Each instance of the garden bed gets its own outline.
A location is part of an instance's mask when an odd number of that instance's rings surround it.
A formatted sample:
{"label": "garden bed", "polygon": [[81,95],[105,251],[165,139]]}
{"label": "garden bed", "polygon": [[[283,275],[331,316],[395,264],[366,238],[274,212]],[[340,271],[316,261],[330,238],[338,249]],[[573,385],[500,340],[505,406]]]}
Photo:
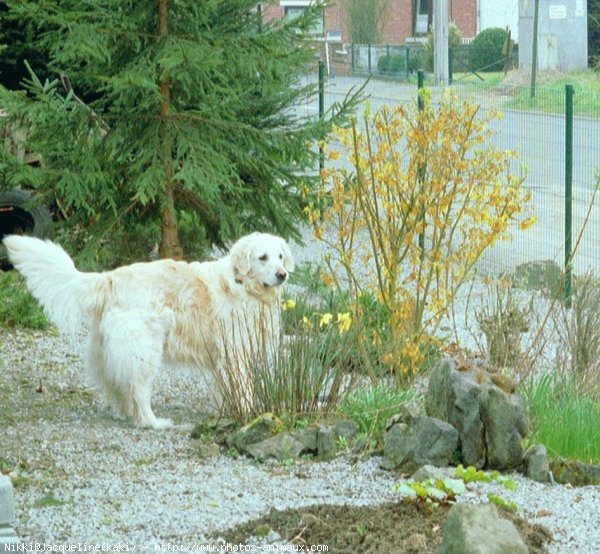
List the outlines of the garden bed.
{"label": "garden bed", "polygon": [[[87,388],[77,349],[51,331],[1,331],[0,336],[0,419],[3,423],[2,434],[1,469],[13,479],[17,515],[16,530],[23,541],[60,543],[73,542],[135,543],[138,547],[187,542],[212,542],[236,526],[265,516],[271,509],[282,510],[324,505],[371,506],[366,512],[339,508],[348,522],[357,517],[358,535],[378,513],[383,514],[402,499],[395,487],[402,476],[380,469],[377,456],[356,457],[347,452],[331,462],[300,461],[289,464],[270,462],[260,464],[243,457],[233,457],[223,450],[216,456],[202,459],[199,454],[200,441],[192,440],[187,429],[165,431],[141,430],[115,418],[97,400],[94,393]],[[508,502],[515,502],[530,524],[540,524],[550,529],[556,540],[548,548],[549,553],[590,552],[600,541],[600,530],[592,523],[600,498],[599,487],[576,488],[539,484],[516,475],[516,491],[508,491],[496,483],[471,484],[459,501],[485,502],[489,491],[500,495]],[[204,417],[203,379],[189,371],[182,370],[159,378],[154,401],[158,415],[172,417],[177,423],[193,423]],[[407,516],[399,521],[416,526],[413,534],[423,535],[423,521]],[[316,528],[314,541],[335,532]],[[439,532],[439,523],[431,523],[431,537]]]}

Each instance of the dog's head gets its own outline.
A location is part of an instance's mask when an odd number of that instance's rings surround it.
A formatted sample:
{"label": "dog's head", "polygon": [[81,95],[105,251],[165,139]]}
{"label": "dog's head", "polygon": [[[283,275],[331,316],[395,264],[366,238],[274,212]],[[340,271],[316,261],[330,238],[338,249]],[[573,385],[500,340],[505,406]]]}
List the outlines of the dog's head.
{"label": "dog's head", "polygon": [[262,297],[262,292],[267,292],[284,283],[294,268],[294,261],[288,245],[284,239],[270,234],[255,232],[240,239],[231,247],[230,254],[235,278],[256,294]]}

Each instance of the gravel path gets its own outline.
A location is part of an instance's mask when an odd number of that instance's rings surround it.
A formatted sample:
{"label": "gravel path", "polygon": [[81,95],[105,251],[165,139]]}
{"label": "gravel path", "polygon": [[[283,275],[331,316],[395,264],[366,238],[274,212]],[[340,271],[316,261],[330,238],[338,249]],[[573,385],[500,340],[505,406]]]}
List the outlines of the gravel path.
{"label": "gravel path", "polygon": [[[259,464],[244,458],[237,459],[224,455],[202,460],[197,452],[198,442],[190,439],[188,431],[181,429],[165,431],[140,430],[112,417],[86,386],[76,345],[67,343],[53,332],[0,331],[0,461],[3,471],[10,469],[15,483],[18,534],[24,542],[67,543],[126,543],[155,551],[155,545],[207,541],[209,535],[266,513],[272,506],[279,509],[324,503],[374,504],[399,498],[392,486],[400,480],[397,475],[379,469],[377,457],[354,463],[346,456],[329,463],[301,462],[294,465]],[[489,490],[518,505],[524,517],[551,528],[556,540],[551,547],[552,554],[600,552],[600,487],[575,488],[538,484],[517,476],[517,491],[510,492],[493,484],[471,486],[461,501],[484,501]],[[182,370],[159,379],[154,402],[157,413],[180,422],[197,422],[203,412],[203,383],[196,375]]]}

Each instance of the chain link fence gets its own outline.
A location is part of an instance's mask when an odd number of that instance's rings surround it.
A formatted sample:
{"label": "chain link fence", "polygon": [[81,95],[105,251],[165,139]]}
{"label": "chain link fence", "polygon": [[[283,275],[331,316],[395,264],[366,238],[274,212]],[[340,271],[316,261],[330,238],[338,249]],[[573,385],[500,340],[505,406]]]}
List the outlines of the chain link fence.
{"label": "chain link fence", "polygon": [[[493,136],[488,140],[497,148],[514,151],[516,156],[509,171],[525,176],[524,186],[531,192],[537,223],[526,231],[514,230],[510,240],[498,243],[486,252],[479,265],[480,271],[494,275],[513,271],[518,264],[535,261],[551,260],[564,269],[568,257],[564,241],[569,233],[573,250],[571,261],[575,276],[590,271],[600,274],[600,198],[595,195],[600,164],[600,95],[583,89],[575,90],[572,109],[572,157],[567,154],[566,84],[538,87],[532,99],[529,85],[522,81],[511,85],[496,84],[490,79],[480,85],[476,77],[472,83],[458,81],[451,88],[452,93],[479,106],[482,115],[492,110],[500,115],[492,124]],[[377,76],[343,76],[332,74],[324,80],[323,101],[325,109],[342,100],[351,89],[363,86],[373,112],[384,105],[407,104],[417,106],[417,80],[381,78]],[[434,103],[443,90],[433,86],[432,75],[426,75],[425,86],[429,88]],[[300,107],[308,117],[319,116],[317,103]],[[572,192],[565,191],[568,173],[572,175]],[[316,70],[314,75],[306,76],[307,81],[316,81]]]}

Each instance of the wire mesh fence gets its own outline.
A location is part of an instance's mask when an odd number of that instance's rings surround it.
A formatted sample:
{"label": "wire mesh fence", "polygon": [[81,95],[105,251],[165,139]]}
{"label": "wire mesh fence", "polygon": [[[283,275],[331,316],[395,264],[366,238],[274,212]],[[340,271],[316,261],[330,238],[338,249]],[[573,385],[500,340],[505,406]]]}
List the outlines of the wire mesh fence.
{"label": "wire mesh fence", "polygon": [[[525,175],[524,187],[531,192],[537,223],[526,231],[514,230],[509,241],[501,241],[488,250],[480,261],[479,269],[489,275],[513,271],[517,265],[532,261],[551,260],[565,268],[565,221],[569,222],[566,212],[565,176],[567,169],[566,143],[565,84],[537,88],[532,99],[529,86],[522,83],[514,86],[496,85],[491,80],[483,84],[462,82],[451,87],[452,93],[479,106],[482,115],[492,110],[501,116],[490,125],[493,133],[489,143],[500,149],[515,151],[516,157],[509,168],[511,172]],[[577,276],[589,271],[600,273],[600,196],[595,195],[600,163],[600,94],[581,89],[575,91],[573,108],[572,203],[571,233],[573,248],[572,267]],[[336,75],[325,79],[324,108],[326,109],[344,98],[350,89],[362,86],[373,112],[385,105],[406,104],[417,105],[417,81],[398,80]],[[433,86],[430,75],[425,84],[430,90],[433,101],[441,95],[442,90]],[[318,115],[317,103],[303,107],[307,116]],[[316,80],[316,74],[306,78]]]}

